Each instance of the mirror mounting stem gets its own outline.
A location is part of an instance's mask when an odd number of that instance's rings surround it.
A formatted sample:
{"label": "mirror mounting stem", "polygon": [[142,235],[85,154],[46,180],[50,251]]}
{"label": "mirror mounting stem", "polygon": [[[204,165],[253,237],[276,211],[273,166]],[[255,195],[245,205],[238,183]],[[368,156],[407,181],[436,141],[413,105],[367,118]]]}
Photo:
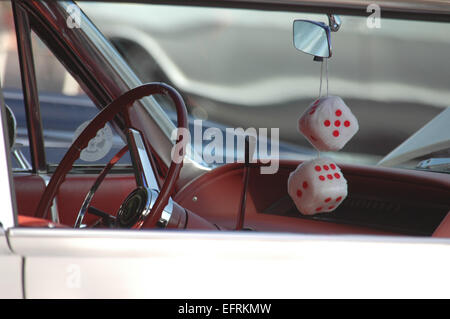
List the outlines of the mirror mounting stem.
{"label": "mirror mounting stem", "polygon": [[339,29],[342,23],[340,17],[336,15],[328,14],[329,27],[332,32],[337,32]]}

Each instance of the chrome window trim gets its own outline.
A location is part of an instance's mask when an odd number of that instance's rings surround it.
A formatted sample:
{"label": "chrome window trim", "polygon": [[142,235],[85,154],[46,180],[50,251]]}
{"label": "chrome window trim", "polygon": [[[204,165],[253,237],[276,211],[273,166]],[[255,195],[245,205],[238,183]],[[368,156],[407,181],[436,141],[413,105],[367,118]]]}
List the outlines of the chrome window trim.
{"label": "chrome window trim", "polygon": [[32,166],[32,171],[38,173],[46,173],[47,171],[43,134],[42,123],[40,112],[38,91],[37,87],[33,56],[31,38],[31,28],[27,12],[16,2],[12,0],[12,5],[17,43],[24,103],[27,122],[27,127]]}
{"label": "chrome window trim", "polygon": [[19,165],[21,167],[17,168],[13,168],[13,171],[19,170],[22,171],[28,171],[32,172],[33,170],[32,166],[28,161],[20,149],[15,146],[13,146],[11,150],[11,155]]}
{"label": "chrome window trim", "polygon": [[26,173],[31,174],[33,173],[32,170],[19,168],[12,168],[12,171],[15,176],[15,174],[19,174]]}
{"label": "chrome window trim", "polygon": [[[58,208],[57,197],[56,195],[53,199],[52,204],[50,208],[51,218],[52,222],[57,223],[59,223],[60,219],[59,218],[59,213]],[[47,187],[51,179],[51,175],[45,174],[41,174],[39,175],[43,180],[46,187]]]}

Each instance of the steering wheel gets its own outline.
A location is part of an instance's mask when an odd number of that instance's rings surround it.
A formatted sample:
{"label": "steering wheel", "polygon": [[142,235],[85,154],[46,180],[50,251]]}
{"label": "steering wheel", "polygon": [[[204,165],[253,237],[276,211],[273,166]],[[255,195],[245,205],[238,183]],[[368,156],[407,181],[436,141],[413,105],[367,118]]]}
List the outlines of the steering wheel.
{"label": "steering wheel", "polygon": [[[178,130],[188,128],[187,111],[181,95],[172,87],[163,83],[148,83],[128,91],[116,99],[98,113],[71,145],[49,181],[35,213],[35,217],[46,218],[54,198],[66,176],[71,169],[75,160],[79,158],[81,151],[88,146],[89,141],[96,136],[98,130],[104,127],[107,122],[112,120],[120,111],[124,115],[126,127],[125,131],[133,165],[137,187],[125,200],[119,209],[116,218],[116,227],[130,228],[153,227],[161,224],[165,226],[169,222],[171,211],[172,202],[170,198],[182,167],[185,150],[181,149],[181,153],[172,152],[172,160],[165,180],[160,190],[155,174],[151,165],[151,154],[146,146],[141,132],[131,126],[129,108],[138,100],[146,96],[157,94],[169,96],[175,104],[177,115]],[[109,169],[126,150],[125,146],[111,161],[96,180],[101,182]],[[98,186],[97,181],[86,198],[90,200]],[[81,224],[79,215],[75,227]],[[167,213],[162,217],[163,212]]]}

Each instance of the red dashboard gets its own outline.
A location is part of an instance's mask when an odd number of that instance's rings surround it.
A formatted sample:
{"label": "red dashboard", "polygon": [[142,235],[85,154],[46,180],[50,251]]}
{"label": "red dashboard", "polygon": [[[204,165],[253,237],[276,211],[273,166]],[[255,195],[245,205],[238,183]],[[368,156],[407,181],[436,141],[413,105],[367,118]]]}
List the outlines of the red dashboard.
{"label": "red dashboard", "polygon": [[[246,198],[244,228],[256,231],[290,232],[316,234],[357,234],[429,236],[450,237],[450,217],[447,216],[450,209],[450,174],[445,174],[410,170],[351,165],[340,165],[348,183],[349,195],[338,209],[331,213],[319,214],[311,217],[300,214],[287,194],[287,179],[290,173],[299,163],[295,161],[281,161],[278,173],[265,175],[260,174],[259,164],[255,164],[250,169]],[[244,164],[234,163],[219,167],[200,176],[178,190],[173,199],[183,207],[224,229],[235,229],[240,208],[243,189]],[[95,175],[70,175],[63,184],[57,197],[57,204],[62,224],[72,225],[84,197],[95,179]],[[135,188],[134,176],[109,174],[94,197],[92,205],[114,215],[126,195]],[[32,216],[45,186],[41,177],[32,175],[19,175],[14,178],[19,212],[23,215]]]}

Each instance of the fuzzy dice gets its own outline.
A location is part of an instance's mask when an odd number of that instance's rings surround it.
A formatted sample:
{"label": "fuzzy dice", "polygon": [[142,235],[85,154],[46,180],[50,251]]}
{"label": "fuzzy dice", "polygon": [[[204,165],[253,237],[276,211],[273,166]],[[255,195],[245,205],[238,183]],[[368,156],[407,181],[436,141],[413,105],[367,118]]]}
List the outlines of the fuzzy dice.
{"label": "fuzzy dice", "polygon": [[358,121],[351,111],[340,97],[334,96],[330,96],[318,99],[309,106],[299,120],[299,130],[315,148],[321,151],[338,151],[348,142],[359,129]]}
{"label": "fuzzy dice", "polygon": [[347,182],[338,166],[330,159],[323,158],[319,158],[300,164],[290,175],[288,181],[288,193],[293,200],[298,210],[305,215],[312,215],[327,212],[331,212],[337,208],[347,196]]}

